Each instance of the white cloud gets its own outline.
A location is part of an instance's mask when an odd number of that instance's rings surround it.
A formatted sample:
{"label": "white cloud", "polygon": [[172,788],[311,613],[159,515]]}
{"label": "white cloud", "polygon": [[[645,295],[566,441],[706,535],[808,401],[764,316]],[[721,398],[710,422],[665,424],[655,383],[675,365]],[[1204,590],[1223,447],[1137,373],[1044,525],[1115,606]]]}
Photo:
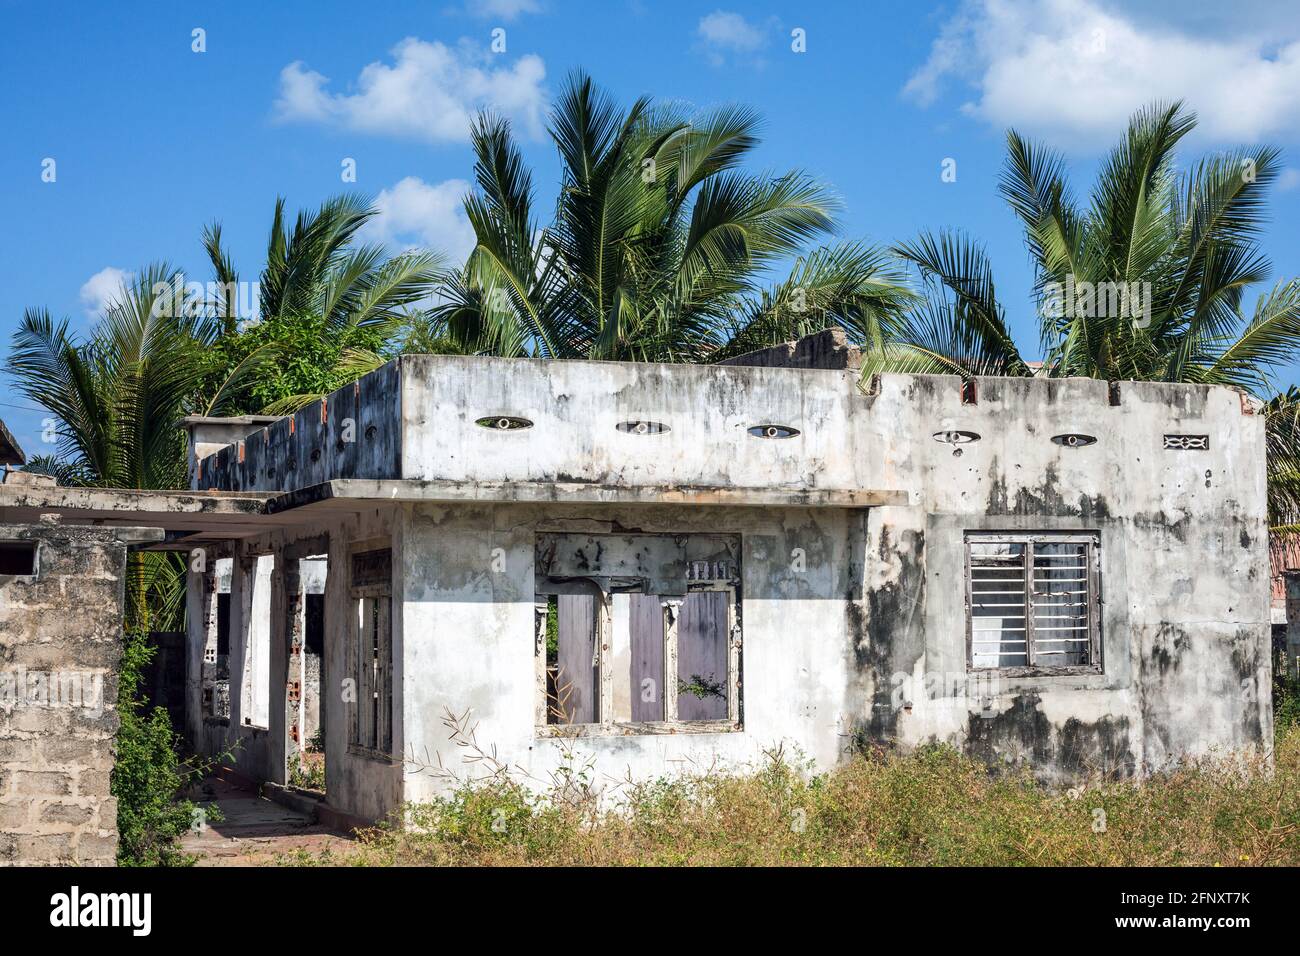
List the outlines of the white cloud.
{"label": "white cloud", "polygon": [[540,4],[535,0],[471,0],[466,5],[466,10],[473,15],[483,18],[497,18],[508,22],[525,13],[537,13],[541,12]]}
{"label": "white cloud", "polygon": [[700,19],[697,29],[698,34],[710,44],[737,52],[750,52],[758,49],[763,45],[764,39],[762,32],[737,13],[718,10]]}
{"label": "white cloud", "polygon": [[393,63],[373,62],[362,69],[350,93],[330,92],[328,78],[297,61],[283,68],[275,112],[279,120],[325,123],[360,132],[408,136],[434,142],[466,142],[471,117],[482,108],[492,109],[514,120],[527,136],[541,138],[543,126],[545,65],[539,56],[528,54],[507,65],[497,56],[465,44],[453,49],[440,42],[426,42],[410,36],[391,49]]}
{"label": "white cloud", "polygon": [[[714,66],[721,66],[730,58],[740,59],[744,58],[754,62],[754,56],[762,50],[766,41],[764,32],[737,13],[719,10],[700,18],[696,31],[702,50]],[[762,65],[760,60],[755,65]]]}
{"label": "white cloud", "polygon": [[1087,154],[1108,147],[1133,111],[1155,100],[1182,100],[1200,116],[1199,134],[1213,141],[1248,142],[1288,134],[1300,118],[1300,31],[1287,24],[1288,34],[1264,38],[1221,32],[1201,36],[1155,19],[1136,20],[1110,10],[1094,0],[1037,0],[1015,3],[1005,0],[969,0],[941,29],[927,60],[908,80],[903,92],[925,106],[934,102],[953,77],[973,87],[976,96],[962,107],[966,113],[999,127],[1013,126],[1033,134],[1051,137],[1064,148]]}
{"label": "white cloud", "polygon": [[406,177],[390,188],[382,190],[373,202],[380,212],[363,227],[362,238],[400,249],[421,248],[431,249],[447,256],[449,265],[460,266],[476,242],[474,231],[463,213],[462,198],[472,189],[467,181],[456,179],[430,184],[417,177]]}
{"label": "white cloud", "polygon": [[109,266],[91,276],[80,288],[79,297],[86,315],[93,318],[101,315],[113,304],[123,298],[123,288],[133,280],[133,275],[125,270]]}

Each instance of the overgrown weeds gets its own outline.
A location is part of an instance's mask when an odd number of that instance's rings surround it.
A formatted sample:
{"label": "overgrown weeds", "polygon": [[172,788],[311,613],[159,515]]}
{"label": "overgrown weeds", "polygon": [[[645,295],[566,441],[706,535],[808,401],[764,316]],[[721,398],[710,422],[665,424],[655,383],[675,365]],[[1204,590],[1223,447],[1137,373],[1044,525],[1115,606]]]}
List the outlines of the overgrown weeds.
{"label": "overgrown weeds", "polygon": [[798,759],[776,750],[747,774],[710,771],[623,785],[599,808],[595,788],[574,788],[571,774],[540,790],[500,767],[472,782],[462,782],[445,798],[404,808],[405,827],[386,825],[365,831],[355,851],[345,857],[299,857],[292,862],[373,865],[1218,865],[1300,865],[1300,686],[1281,682],[1276,703],[1277,734],[1273,768],[1262,758],[1198,759],[1138,782],[1097,781],[1064,792],[1043,787],[1025,773],[991,774],[986,767],[949,747],[929,746],[904,754],[866,753],[825,774],[811,774]]}

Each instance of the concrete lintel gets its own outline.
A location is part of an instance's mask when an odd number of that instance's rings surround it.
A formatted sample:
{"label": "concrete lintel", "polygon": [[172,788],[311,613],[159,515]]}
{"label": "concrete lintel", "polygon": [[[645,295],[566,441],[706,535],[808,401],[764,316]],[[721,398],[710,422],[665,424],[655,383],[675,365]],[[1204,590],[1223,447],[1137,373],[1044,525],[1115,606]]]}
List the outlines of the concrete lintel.
{"label": "concrete lintel", "polygon": [[132,527],[115,527],[113,531],[117,540],[128,545],[141,545],[152,544],[163,541],[165,537],[165,533],[163,529],[155,527],[139,526]]}
{"label": "concrete lintel", "polygon": [[729,488],[686,486],[660,487],[625,487],[588,483],[560,482],[461,482],[457,481],[338,479],[279,496],[268,502],[267,511],[274,514],[327,501],[356,502],[392,501],[614,504],[662,504],[855,508],[909,505],[908,491],[789,488]]}
{"label": "concrete lintel", "polygon": [[2,484],[0,488],[0,508],[34,508],[49,512],[70,510],[112,513],[153,514],[257,515],[264,512],[264,504],[272,496],[268,493],[244,492],[204,492]]}
{"label": "concrete lintel", "polygon": [[[205,542],[204,535],[218,539],[245,537],[263,532],[280,523],[266,514],[268,494],[62,487],[53,485],[0,483],[0,523],[19,524],[53,521],[62,526],[92,526],[113,529],[124,542],[152,550],[189,547]],[[179,545],[176,538],[188,539]]]}

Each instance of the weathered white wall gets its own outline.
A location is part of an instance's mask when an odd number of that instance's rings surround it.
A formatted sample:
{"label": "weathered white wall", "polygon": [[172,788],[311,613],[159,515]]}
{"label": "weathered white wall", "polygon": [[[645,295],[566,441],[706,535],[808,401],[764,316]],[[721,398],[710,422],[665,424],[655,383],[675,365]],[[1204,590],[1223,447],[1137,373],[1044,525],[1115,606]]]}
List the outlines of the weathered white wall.
{"label": "weathered white wall", "polygon": [[[886,434],[869,414],[854,372],[600,362],[526,361],[477,357],[412,356],[401,359],[404,426],[401,460],[402,478],[459,481],[570,481],[632,486],[723,488],[877,489],[878,465],[887,446]],[[535,427],[501,432],[475,424],[479,418],[505,415],[532,420]],[[790,439],[755,438],[747,429],[763,424],[791,425],[801,433]],[[615,427],[626,421],[655,421],[671,430],[655,434],[626,434]]]}
{"label": "weathered white wall", "polygon": [[[804,509],[617,508],[514,506],[454,507],[423,505],[410,508],[405,535],[405,702],[402,713],[406,753],[424,760],[425,751],[464,776],[483,772],[460,762],[464,751],[453,743],[442,718],[468,712],[480,745],[544,783],[563,760],[568,742],[537,736],[534,640],[534,544],[537,531],[676,533],[742,533],[744,730],[724,733],[639,734],[582,738],[573,745],[580,762],[592,756],[600,780],[656,776],[694,767],[756,763],[765,749],[784,742],[824,765],[833,764],[844,747],[853,711],[848,697],[851,652],[847,625],[853,558],[850,530],[860,519],[845,511]],[[421,771],[407,776],[407,799],[427,798],[445,782],[435,774]],[[805,571],[793,571],[791,555],[796,547],[807,552]],[[504,570],[493,572],[493,549],[504,552]]]}
{"label": "weathered white wall", "polygon": [[[1221,388],[1123,383],[1113,405],[1107,383],[1091,380],[980,379],[976,404],[964,404],[957,378],[884,376],[867,396],[846,373],[574,363],[500,363],[481,375],[466,360],[421,359],[406,376],[405,476],[462,481],[587,481],[618,485],[756,487],[762,484],[908,490],[913,505],[860,512],[810,512],[818,523],[864,521],[857,562],[847,545],[830,566],[839,600],[828,604],[788,603],[769,620],[749,606],[763,586],[783,587],[770,577],[745,599],[746,732],[739,738],[666,741],[655,736],[582,741],[605,765],[625,763],[637,774],[659,774],[685,751],[740,760],[788,736],[825,763],[843,740],[784,722],[792,708],[834,709],[838,730],[889,745],[944,739],[994,762],[1031,762],[1044,777],[1064,779],[1091,771],[1137,773],[1185,755],[1267,745],[1271,735],[1262,420],[1237,393]],[[542,771],[553,765],[557,744],[518,737],[532,721],[531,659],[501,650],[531,636],[530,570],[500,581],[484,572],[485,537],[498,520],[526,538],[541,519],[510,509],[422,508],[412,513],[419,566],[408,566],[408,614],[465,651],[443,653],[437,640],[406,661],[412,675],[450,670],[446,697],[438,697],[442,677],[424,681],[405,714],[409,735],[425,728],[441,706],[474,708],[482,740]],[[1103,674],[969,681],[966,662],[964,535],[970,531],[1096,531],[1102,538]],[[813,657],[823,682],[845,681],[831,694],[800,695],[794,667],[778,667],[764,684],[749,679],[774,631]],[[745,533],[747,554],[761,511],[730,525],[716,521],[717,508],[698,508],[681,527]],[[485,415],[515,415],[535,421],[530,429],[494,433],[473,423]],[[802,433],[790,440],[753,440],[744,427],[761,421],[789,425]],[[650,436],[622,435],[613,424],[630,419],[662,420],[672,431]],[[1164,449],[1164,434],[1207,434],[1209,450]],[[933,436],[952,429],[978,433],[976,442],[953,446]],[[1068,432],[1095,436],[1096,444],[1067,448],[1050,440]],[[526,565],[532,550],[527,540],[510,544],[509,553]],[[826,666],[835,653],[848,654],[848,671]],[[641,527],[643,511],[620,521]]]}

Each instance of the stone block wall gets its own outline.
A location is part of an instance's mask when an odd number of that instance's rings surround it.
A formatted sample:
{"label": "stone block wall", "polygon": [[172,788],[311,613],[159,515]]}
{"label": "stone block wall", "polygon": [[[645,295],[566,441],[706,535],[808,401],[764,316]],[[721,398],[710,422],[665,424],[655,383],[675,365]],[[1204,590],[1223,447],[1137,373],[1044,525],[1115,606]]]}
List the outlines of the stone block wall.
{"label": "stone block wall", "polygon": [[161,531],[51,525],[6,525],[0,532],[5,542],[36,542],[35,574],[0,575],[0,865],[113,865],[117,849],[116,800],[109,794],[118,716],[115,706],[121,653],[124,573],[128,544],[161,538]]}

